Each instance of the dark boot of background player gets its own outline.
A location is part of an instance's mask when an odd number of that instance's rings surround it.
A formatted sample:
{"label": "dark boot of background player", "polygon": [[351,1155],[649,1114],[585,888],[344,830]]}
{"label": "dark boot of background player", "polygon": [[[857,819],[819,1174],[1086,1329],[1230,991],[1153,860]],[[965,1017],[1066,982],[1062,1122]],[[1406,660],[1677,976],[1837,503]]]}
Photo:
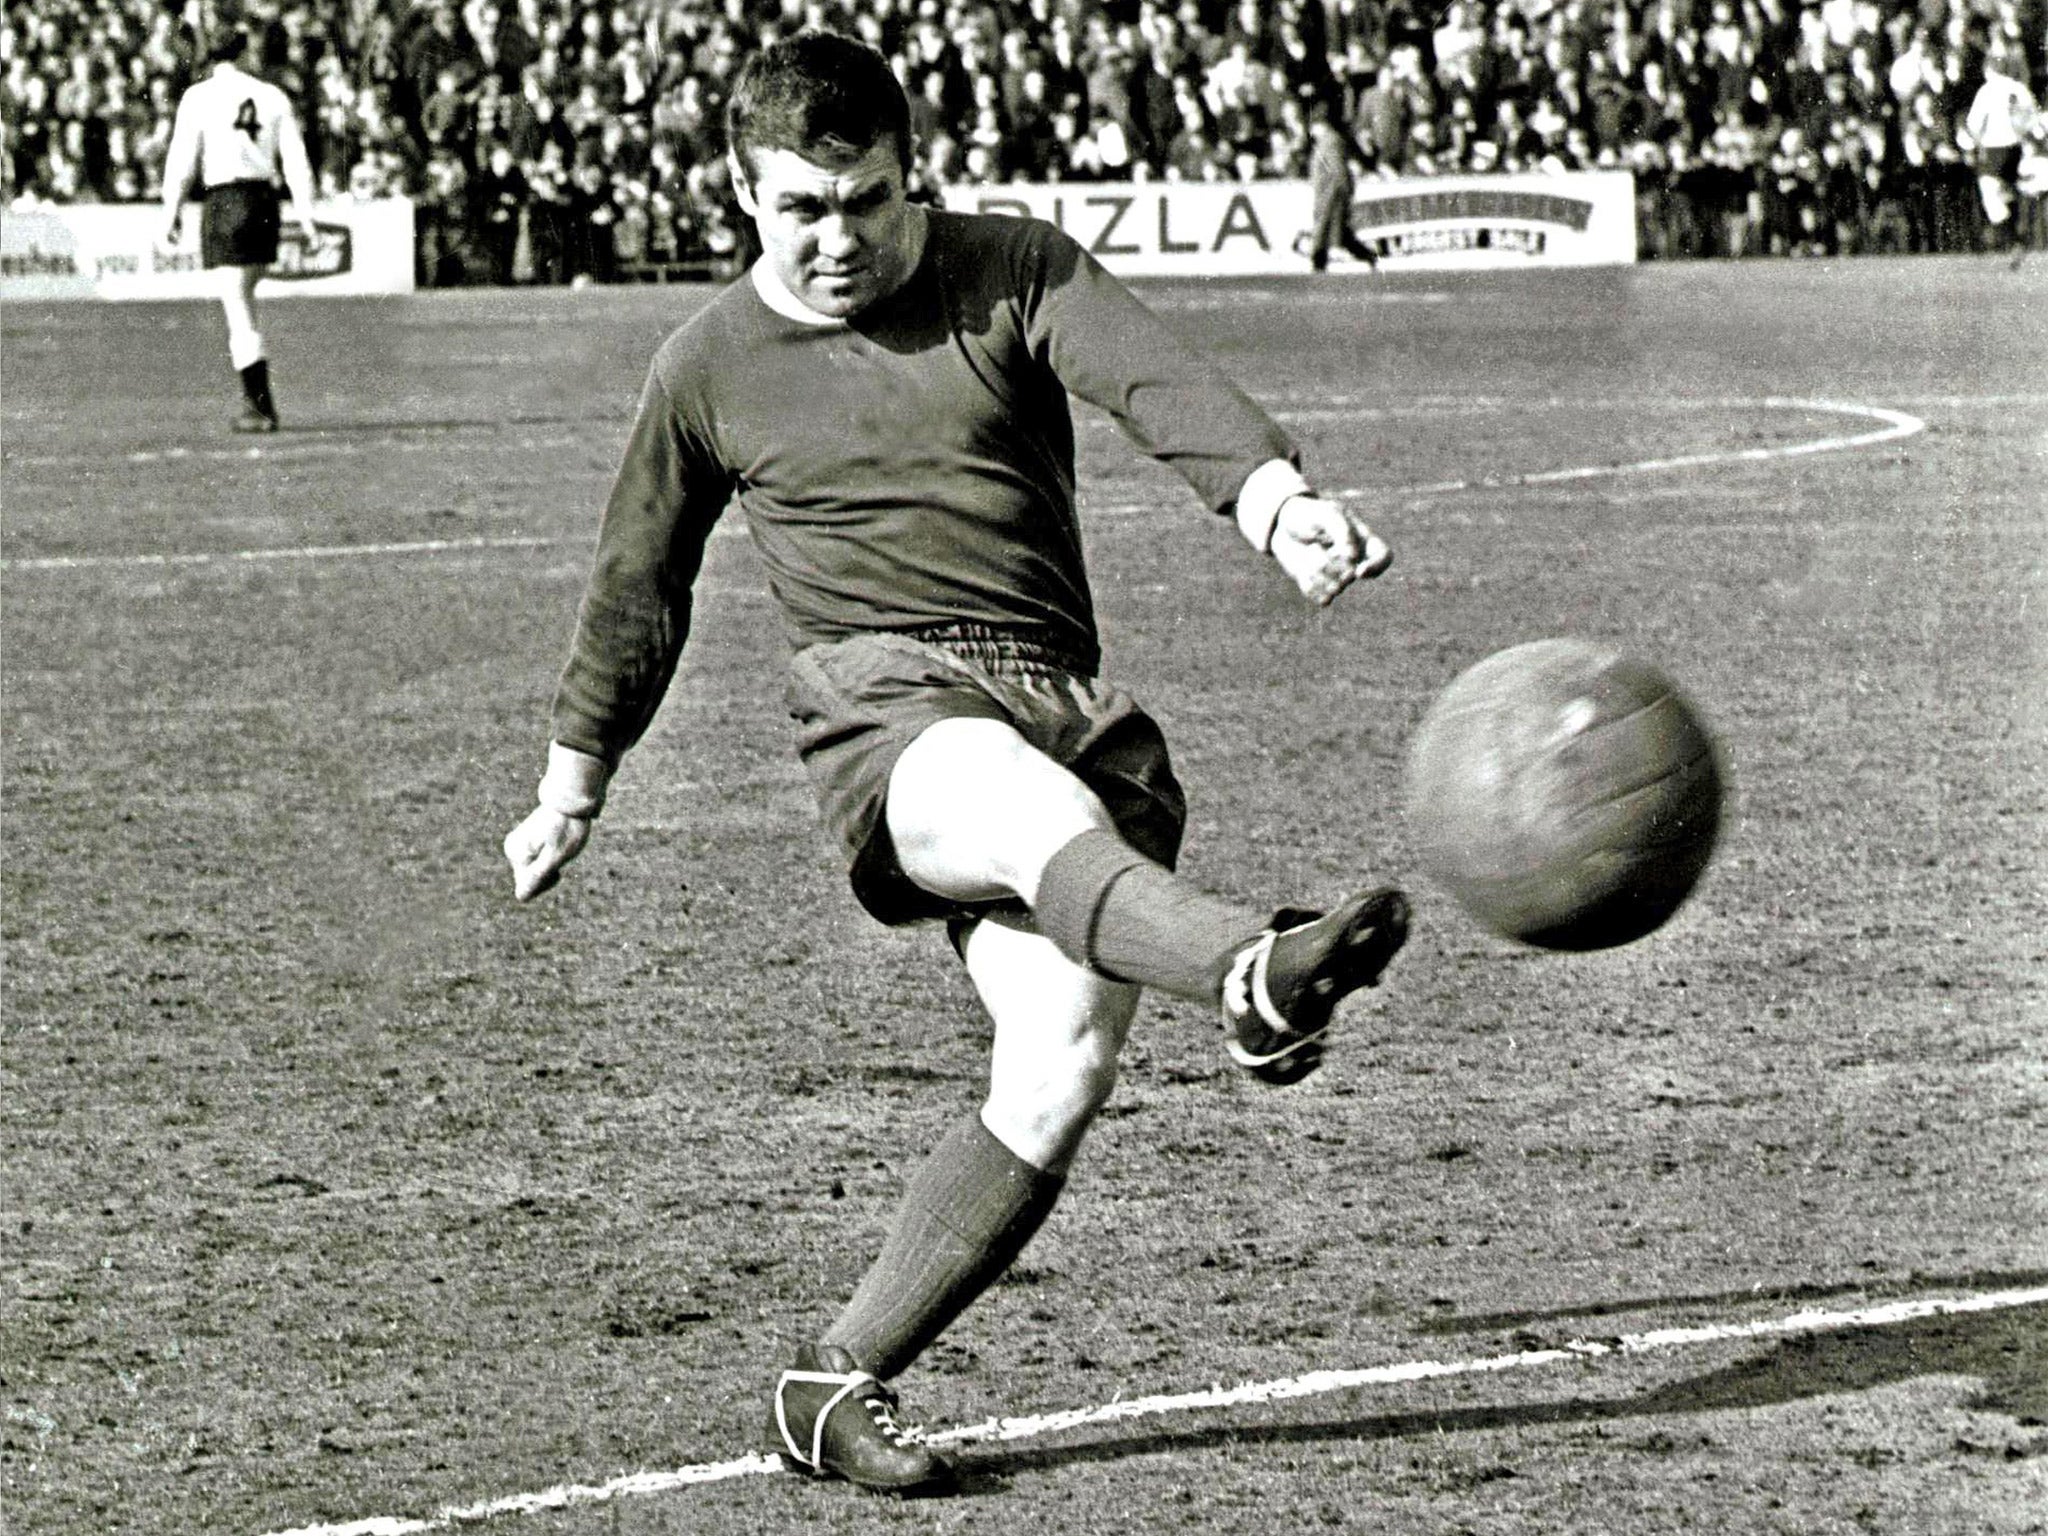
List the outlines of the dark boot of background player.
{"label": "dark boot of background player", "polygon": [[239,370],[246,406],[235,422],[236,430],[250,432],[275,432],[279,425],[277,412],[271,392],[267,360],[261,359]]}

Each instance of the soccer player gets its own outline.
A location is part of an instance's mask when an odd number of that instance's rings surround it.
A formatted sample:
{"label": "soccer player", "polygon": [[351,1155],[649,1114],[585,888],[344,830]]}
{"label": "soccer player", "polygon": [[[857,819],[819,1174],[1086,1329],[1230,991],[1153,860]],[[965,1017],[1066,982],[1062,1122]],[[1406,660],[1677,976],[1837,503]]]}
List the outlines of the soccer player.
{"label": "soccer player", "polygon": [[1086,1129],[1109,1094],[1142,986],[1216,1006],[1230,1056],[1263,1082],[1291,1084],[1315,1069],[1338,1000],[1376,981],[1405,939],[1409,909],[1397,890],[1366,890],[1326,913],[1246,909],[1173,874],[1186,809],[1157,724],[1103,678],[1077,514],[1070,394],[1100,405],[1320,604],[1389,565],[1389,548],[1335,502],[1313,495],[1284,432],[1208,363],[1197,358],[1071,239],[1038,220],[950,213],[905,199],[912,148],[907,101],[882,56],[862,43],[812,30],[775,43],[748,62],[726,106],[731,175],[764,254],[658,349],[611,493],[554,712],[538,807],[504,839],[519,900],[544,892],[587,843],[618,760],[646,730],[679,662],[706,537],[731,498],[745,512],[793,646],[788,702],[825,821],[843,840],[854,894],[884,924],[942,919],[994,1024],[988,1090],[912,1175],[883,1248],[824,1337],[801,1348],[773,1391],[772,1442],[789,1468],[891,1490],[942,1482],[947,1465],[896,1417],[891,1381],[1010,1265],[1052,1209]]}
{"label": "soccer player", "polygon": [[2020,220],[2014,216],[2021,204],[2020,165],[2024,146],[2038,109],[2031,91],[2018,76],[2022,66],[2009,42],[1995,41],[1984,62],[1984,77],[1972,97],[1957,141],[1971,158],[1983,208],[1997,247],[2012,250],[2011,264],[2018,268],[2025,254]]}
{"label": "soccer player", "polygon": [[1326,271],[1333,246],[1371,267],[1378,268],[1378,253],[1357,235],[1351,222],[1355,190],[1352,163],[1370,167],[1374,162],[1341,123],[1337,107],[1329,101],[1320,101],[1312,108],[1309,122],[1312,223],[1305,242],[1313,271]]}
{"label": "soccer player", "polygon": [[195,186],[202,191],[201,240],[203,266],[216,277],[227,328],[230,362],[239,374],[245,402],[233,425],[237,432],[276,432],[280,423],[271,388],[265,340],[257,325],[254,300],[258,281],[277,256],[281,221],[280,176],[292,199],[295,215],[309,243],[315,239],[312,174],[298,125],[285,92],[250,73],[260,54],[260,32],[229,28],[208,49],[209,74],[189,87],[178,103],[164,171],[163,195],[168,243],[179,241],[184,205]]}

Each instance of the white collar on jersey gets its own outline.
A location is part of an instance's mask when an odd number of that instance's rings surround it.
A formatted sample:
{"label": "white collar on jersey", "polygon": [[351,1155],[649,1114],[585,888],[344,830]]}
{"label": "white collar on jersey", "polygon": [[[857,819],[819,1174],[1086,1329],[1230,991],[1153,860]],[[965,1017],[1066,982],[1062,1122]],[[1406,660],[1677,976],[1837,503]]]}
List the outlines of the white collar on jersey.
{"label": "white collar on jersey", "polygon": [[843,319],[822,314],[802,302],[775,273],[764,254],[750,268],[750,277],[756,293],[767,306],[778,315],[803,324],[821,327],[840,326],[846,323]]}

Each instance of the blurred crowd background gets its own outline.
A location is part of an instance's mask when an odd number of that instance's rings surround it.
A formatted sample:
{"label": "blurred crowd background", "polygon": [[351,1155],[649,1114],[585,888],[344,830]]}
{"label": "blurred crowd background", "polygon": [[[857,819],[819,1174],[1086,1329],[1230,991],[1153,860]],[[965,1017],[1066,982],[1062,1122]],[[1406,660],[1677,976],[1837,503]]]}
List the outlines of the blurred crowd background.
{"label": "blurred crowd background", "polygon": [[[547,283],[729,274],[752,253],[723,165],[720,108],[737,68],[759,44],[809,25],[862,35],[892,60],[911,100],[919,139],[916,189],[1011,181],[1244,180],[1309,174],[1311,113],[1328,102],[1366,157],[1368,177],[1625,167],[1637,175],[1640,244],[1645,258],[1985,249],[1992,242],[1959,128],[1994,49],[2041,99],[2048,81],[2048,0],[1356,0],[255,0],[239,9],[267,25],[266,73],[296,99],[322,196],[413,198],[423,284]],[[0,40],[0,197],[7,204],[156,201],[177,96],[193,77],[215,0],[7,0]],[[2027,242],[2046,244],[2038,194],[2022,209]]]}

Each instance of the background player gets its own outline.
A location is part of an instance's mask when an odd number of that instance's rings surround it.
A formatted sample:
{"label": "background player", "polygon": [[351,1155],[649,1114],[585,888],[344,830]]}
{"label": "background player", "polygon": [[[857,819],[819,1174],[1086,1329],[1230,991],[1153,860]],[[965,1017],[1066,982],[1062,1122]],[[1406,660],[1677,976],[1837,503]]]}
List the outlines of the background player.
{"label": "background player", "polygon": [[944,919],[994,1027],[988,1090],[913,1174],[881,1253],[821,1340],[802,1347],[774,1391],[773,1441],[788,1465],[881,1488],[917,1487],[946,1475],[939,1457],[895,1421],[892,1378],[1008,1267],[1052,1209],[1086,1130],[1109,1095],[1142,985],[1220,1007],[1229,1054],[1262,1081],[1290,1084],[1315,1070],[1335,1003],[1378,978],[1406,937],[1407,903],[1391,889],[1359,893],[1326,914],[1247,907],[1209,894],[1173,873],[1186,811],[1159,729],[1128,695],[1098,677],[1099,645],[1075,504],[1072,393],[1101,406],[1321,604],[1389,564],[1388,547],[1337,504],[1312,494],[1283,431],[1059,230],[1035,220],[956,214],[907,202],[909,107],[883,56],[852,40],[814,31],[777,43],[749,62],[727,103],[733,180],[764,255],[665,342],[656,356],[611,494],[554,716],[539,805],[504,841],[520,900],[545,891],[585,845],[618,759],[645,731],[673,675],[691,620],[691,591],[713,523],[737,494],[795,647],[787,697],[823,814],[845,845],[855,895],[883,923]]}
{"label": "background player", "polygon": [[1333,247],[1375,269],[1378,264],[1378,252],[1357,235],[1352,222],[1356,184],[1353,173],[1354,163],[1371,170],[1376,161],[1354,138],[1341,118],[1341,108],[1326,98],[1312,106],[1309,123],[1311,203],[1311,226],[1306,239],[1307,251],[1313,271],[1326,271]]}
{"label": "background player", "polygon": [[2020,170],[2023,148],[2038,111],[2032,92],[2020,77],[2024,66],[2010,43],[2001,39],[1993,44],[1984,61],[1984,77],[1972,98],[1957,138],[1976,171],[1980,199],[1997,248],[2012,250],[2012,263],[2016,268],[2025,256],[2023,220],[2017,216],[2022,205]]}
{"label": "background player", "polygon": [[219,279],[218,295],[225,314],[230,360],[240,377],[245,403],[234,423],[235,431],[272,432],[280,425],[270,383],[265,340],[256,322],[254,298],[258,280],[277,258],[281,213],[280,174],[307,241],[315,240],[312,175],[299,127],[285,92],[249,72],[260,61],[261,30],[230,27],[208,50],[209,74],[189,87],[178,103],[164,173],[165,238],[174,245],[180,237],[184,205],[192,188],[202,191],[201,240],[202,264]]}

